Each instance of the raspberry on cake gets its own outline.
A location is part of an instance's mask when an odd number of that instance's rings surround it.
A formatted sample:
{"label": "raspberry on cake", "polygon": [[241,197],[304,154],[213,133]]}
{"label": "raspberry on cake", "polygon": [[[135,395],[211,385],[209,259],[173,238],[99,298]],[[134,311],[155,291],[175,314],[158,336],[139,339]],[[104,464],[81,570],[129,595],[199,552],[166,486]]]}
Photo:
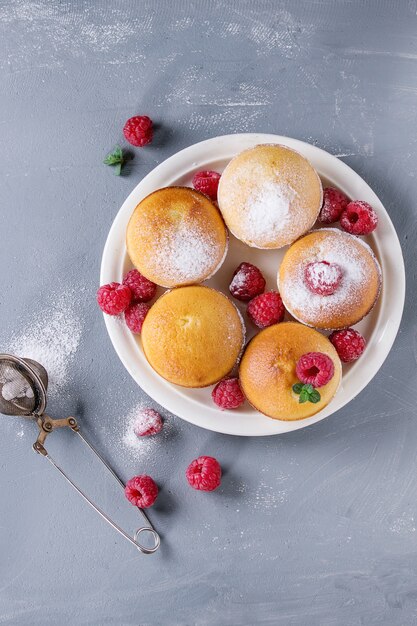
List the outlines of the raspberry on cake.
{"label": "raspberry on cake", "polygon": [[264,292],[266,282],[260,270],[256,266],[243,261],[235,271],[231,282],[229,286],[229,290],[232,296],[241,301],[248,301]]}
{"label": "raspberry on cake", "polygon": [[326,354],[319,352],[310,352],[301,356],[296,365],[296,373],[300,381],[305,384],[311,384],[315,388],[324,386],[331,380],[334,374],[334,364],[332,359]]}
{"label": "raspberry on cake", "polygon": [[[297,322],[283,322],[262,330],[248,343],[240,363],[239,378],[243,391],[249,403],[256,409],[271,418],[283,420],[298,420],[312,416],[329,404],[338,389],[342,374],[341,362],[334,347],[326,337],[317,331]],[[322,385],[319,394],[309,382],[304,388],[295,392],[294,387],[304,387],[299,381],[299,374],[306,380],[311,380]],[[313,359],[303,362],[302,358],[308,356],[310,352],[320,356]],[[333,366],[333,374],[331,370],[330,361]]]}
{"label": "raspberry on cake", "polygon": [[349,202],[349,198],[344,193],[337,189],[332,187],[328,187],[323,190],[323,204],[318,219],[321,223],[330,224],[339,221],[341,215]]}
{"label": "raspberry on cake", "polygon": [[[278,287],[285,307],[294,318],[307,325],[324,330],[334,330],[344,328],[355,324],[368,314],[376,302],[380,292],[382,279],[380,266],[371,248],[362,240],[342,231],[331,228],[322,228],[306,235],[290,246],[285,254],[278,272]],[[320,265],[325,261],[329,266]],[[306,268],[310,265],[309,269],[306,277]]]}
{"label": "raspberry on cake", "polygon": [[192,488],[203,491],[214,491],[221,483],[221,467],[217,460],[213,457],[207,456],[201,456],[196,459],[187,467],[186,474],[187,481]]}
{"label": "raspberry on cake", "polygon": [[325,261],[318,261],[307,264],[305,271],[305,279],[309,288],[313,293],[325,296],[333,294],[339,286],[342,280],[343,273],[339,265]]}

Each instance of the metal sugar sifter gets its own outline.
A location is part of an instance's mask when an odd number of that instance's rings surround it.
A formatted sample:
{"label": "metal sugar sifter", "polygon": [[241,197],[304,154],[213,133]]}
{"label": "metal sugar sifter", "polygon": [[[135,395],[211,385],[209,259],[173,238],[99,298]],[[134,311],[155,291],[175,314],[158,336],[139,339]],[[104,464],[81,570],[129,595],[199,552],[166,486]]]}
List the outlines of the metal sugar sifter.
{"label": "metal sugar sifter", "polygon": [[[93,452],[121,486],[124,490],[124,483],[99,453],[80,432],[76,419],[72,417],[61,419],[52,419],[45,414],[47,395],[48,376],[44,367],[35,361],[6,354],[0,354],[0,413],[7,415],[24,416],[36,420],[39,430],[39,435],[33,446],[34,451],[46,458],[93,509],[120,534],[140,551],[146,554],[154,553],[160,547],[160,538],[142,509],[138,509],[147,524],[137,529],[132,537],[121,528],[100,509],[69,477],[48,453],[44,446],[45,440],[49,433],[58,428],[68,427],[82,439],[89,449]],[[139,543],[138,538],[140,533],[151,533],[153,540],[153,546],[148,547]]]}

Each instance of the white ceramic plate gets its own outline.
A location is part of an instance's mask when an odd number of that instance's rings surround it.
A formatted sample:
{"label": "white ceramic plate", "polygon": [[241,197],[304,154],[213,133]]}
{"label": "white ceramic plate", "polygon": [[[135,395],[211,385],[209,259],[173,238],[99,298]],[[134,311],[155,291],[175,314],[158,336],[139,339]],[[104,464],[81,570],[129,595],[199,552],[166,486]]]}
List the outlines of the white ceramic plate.
{"label": "white ceramic plate", "polygon": [[[125,247],[125,232],[130,215],[140,200],[158,188],[173,185],[191,185],[192,175],[199,170],[211,169],[221,172],[233,156],[245,149],[261,143],[279,143],[295,149],[308,158],[322,178],[324,184],[334,184],[352,198],[365,200],[375,207],[379,216],[378,229],[367,239],[380,261],[383,274],[383,290],[377,306],[357,327],[367,339],[367,347],[363,356],[355,363],[344,368],[342,385],[333,401],[322,411],[310,418],[298,421],[280,421],[267,418],[245,404],[242,408],[234,411],[220,411],[213,403],[211,397],[212,387],[204,389],[186,389],[170,384],[157,375],[148,364],[142,350],[140,339],[134,336],[121,320],[104,315],[107,330],[116,351],[126,368],[137,383],[162,406],[187,421],[210,430],[234,435],[259,436],[284,433],[305,427],[328,417],[351,401],[373,378],[389,353],[398,330],[403,310],[405,291],[405,273],[401,249],[397,235],[387,212],[378,198],[364,180],[347,165],[323,150],[295,139],[270,134],[238,134],[213,138],[186,148],[160,164],[143,179],[130,194],[119,211],[109,232],[102,258],[100,284],[121,280],[131,266]],[[249,261],[260,267],[267,281],[267,289],[276,289],[276,275],[284,250],[259,250],[251,248],[231,237],[228,254],[222,268],[206,283],[228,294],[228,285],[234,269],[243,261]],[[255,332],[248,322],[248,339]],[[246,306],[238,304],[243,313]]]}

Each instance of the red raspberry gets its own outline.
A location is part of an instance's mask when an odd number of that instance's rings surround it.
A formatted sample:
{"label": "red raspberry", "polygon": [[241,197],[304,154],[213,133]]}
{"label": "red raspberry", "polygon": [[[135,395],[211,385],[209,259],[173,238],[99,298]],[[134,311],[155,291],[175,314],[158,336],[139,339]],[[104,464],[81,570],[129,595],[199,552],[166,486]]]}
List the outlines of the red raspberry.
{"label": "red raspberry", "polygon": [[151,142],[153,137],[153,127],[152,120],[147,116],[134,116],[127,120],[124,126],[123,132],[126,139],[132,146],[142,147]]}
{"label": "red raspberry", "polygon": [[235,271],[231,282],[229,286],[229,289],[232,296],[241,301],[248,301],[260,294],[264,291],[266,283],[261,271],[255,266],[243,261]]}
{"label": "red raspberry", "polygon": [[131,269],[126,275],[122,283],[129,287],[132,293],[132,303],[141,302],[148,302],[155,296],[157,285],[145,277],[136,269]]}
{"label": "red raspberry", "polygon": [[215,458],[207,456],[201,456],[191,462],[186,471],[186,478],[191,487],[197,490],[208,491],[213,491],[221,484],[221,466]]}
{"label": "red raspberry", "polygon": [[331,358],[326,354],[318,352],[311,352],[303,355],[298,361],[296,365],[296,374],[300,381],[305,384],[311,384],[315,388],[324,386],[331,380],[334,374],[334,364]]}
{"label": "red raspberry", "polygon": [[155,410],[151,408],[143,408],[140,412],[136,421],[133,428],[135,434],[139,437],[152,435],[156,434],[162,430],[163,425],[163,421],[161,415]]}
{"label": "red raspberry", "polygon": [[343,274],[342,270],[339,265],[325,261],[311,262],[305,267],[304,276],[307,285],[311,292],[324,296],[327,296],[333,294],[339,286],[341,282]]}
{"label": "red raspberry", "polygon": [[349,203],[343,212],[340,219],[340,224],[343,229],[349,233],[355,235],[367,235],[374,231],[378,223],[378,216],[374,209],[367,203],[363,201],[355,201]]}
{"label": "red raspberry", "polygon": [[153,505],[158,495],[158,488],[152,477],[145,475],[140,475],[132,478],[128,481],[125,487],[125,494],[127,499],[135,506],[142,508],[147,508]]}
{"label": "red raspberry", "polygon": [[163,425],[163,421],[161,416],[158,412],[151,408],[145,408],[140,411],[137,419],[134,424],[133,429],[136,436],[139,437],[147,436],[156,434],[162,430]]}
{"label": "red raspberry", "polygon": [[336,222],[339,220],[342,213],[345,209],[349,202],[348,198],[344,193],[337,189],[332,187],[326,187],[323,192],[323,204],[318,219],[320,222],[328,224]]}
{"label": "red raspberry", "polygon": [[129,287],[116,282],[111,283],[100,287],[97,292],[97,301],[100,308],[103,312],[109,315],[117,315],[124,311],[128,306],[130,304],[132,295]]}
{"label": "red raspberry", "polygon": [[245,400],[245,397],[239,383],[238,378],[228,378],[219,382],[214,388],[212,392],[212,397],[215,404],[223,410],[228,409],[233,409],[237,408],[243,404]]}
{"label": "red raspberry", "polygon": [[274,291],[270,291],[256,297],[249,302],[247,309],[248,316],[257,327],[262,328],[270,326],[283,320],[285,312],[285,309],[280,294]]}
{"label": "red raspberry", "polygon": [[125,320],[128,327],[132,332],[136,334],[140,334],[141,332],[144,320],[150,308],[148,304],[141,302],[130,305],[125,311]]}
{"label": "red raspberry", "polygon": [[342,362],[347,363],[354,361],[359,358],[364,351],[366,346],[366,341],[360,333],[354,329],[350,328],[344,330],[334,331],[329,337],[329,339],[334,346]]}
{"label": "red raspberry", "polygon": [[217,199],[217,194],[219,182],[221,176],[222,175],[214,171],[199,171],[194,175],[192,183],[194,188],[195,189],[208,196],[210,199],[215,200]]}

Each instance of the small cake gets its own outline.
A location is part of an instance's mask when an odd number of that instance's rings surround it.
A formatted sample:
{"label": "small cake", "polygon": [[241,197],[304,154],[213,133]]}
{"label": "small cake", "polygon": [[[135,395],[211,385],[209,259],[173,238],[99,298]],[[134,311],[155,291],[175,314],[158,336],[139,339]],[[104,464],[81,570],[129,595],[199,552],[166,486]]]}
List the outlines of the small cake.
{"label": "small cake", "polygon": [[[328,339],[317,331],[296,322],[284,322],[268,327],[257,334],[249,343],[245,350],[240,364],[239,375],[241,385],[247,399],[254,408],[271,418],[283,420],[298,420],[310,417],[325,407],[334,396],[339,386],[342,372],[340,360],[335,349]],[[295,370],[301,357],[309,353],[318,353],[329,356],[334,366],[333,375],[326,384],[318,388],[320,399],[315,402],[308,401],[300,402],[300,395],[293,390],[293,386],[300,381]]]}
{"label": "small cake", "polygon": [[310,229],[317,219],[322,203],[322,186],[318,174],[307,160],[297,152],[285,146],[276,144],[262,144],[246,150],[232,159],[221,176],[218,191],[218,203],[228,228],[239,239],[250,246],[260,248],[279,248],[292,242]]}
{"label": "small cake", "polygon": [[126,237],[127,251],[134,266],[147,278],[153,282],[164,287],[173,287],[202,282],[210,277],[219,269],[226,255],[228,240],[227,230],[220,212],[210,199],[203,194],[188,187],[168,187],[158,190],[149,195],[138,204],[133,213],[128,224]]}
{"label": "small cake", "polygon": [[278,287],[285,307],[294,318],[303,323],[319,329],[341,329],[354,325],[370,312],[377,300],[381,287],[381,270],[378,262],[370,247],[363,240],[344,232],[330,228],[313,231],[294,243],[286,252],[278,272]]}
{"label": "small cake", "polygon": [[186,387],[203,387],[216,383],[230,372],[240,356],[243,347],[245,331],[242,319],[236,307],[225,295],[211,288],[196,285],[179,288],[167,292],[159,298],[149,311],[144,321],[141,334],[144,353],[149,363],[157,373],[170,382]]}

